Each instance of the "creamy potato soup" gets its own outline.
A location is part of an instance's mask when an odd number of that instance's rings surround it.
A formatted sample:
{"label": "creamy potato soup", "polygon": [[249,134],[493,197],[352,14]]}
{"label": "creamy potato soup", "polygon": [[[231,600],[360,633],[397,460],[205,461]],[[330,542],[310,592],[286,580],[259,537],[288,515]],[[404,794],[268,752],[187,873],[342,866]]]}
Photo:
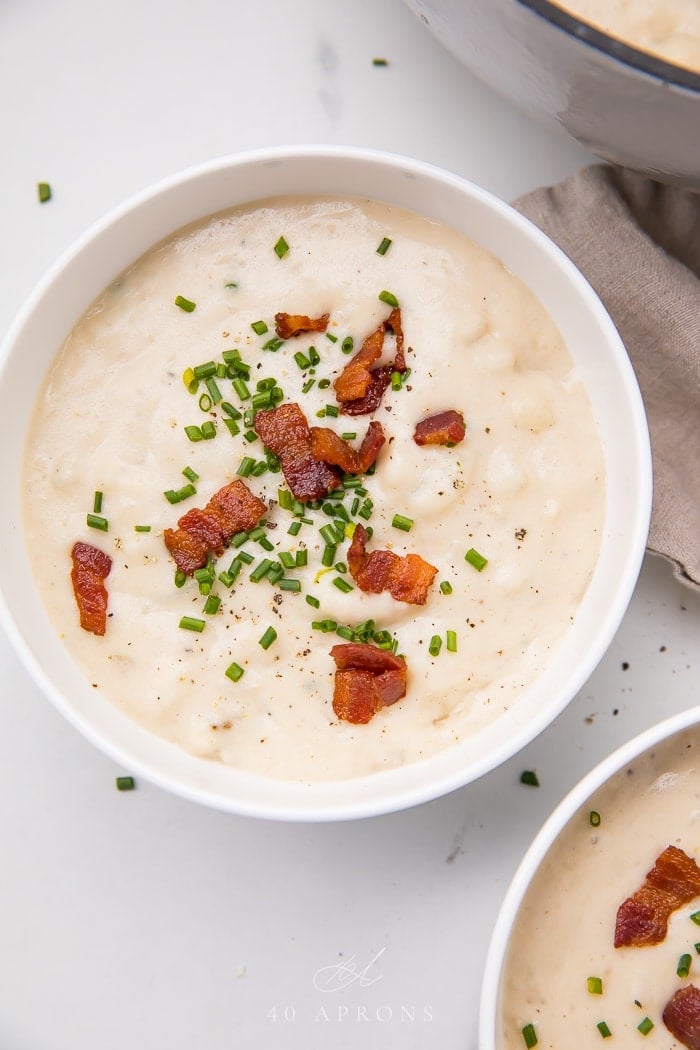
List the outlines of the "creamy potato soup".
{"label": "creamy potato soup", "polygon": [[[282,198],[217,215],[177,233],[135,262],[92,305],[61,347],[36,405],[26,451],[25,531],[31,558],[51,619],[92,683],[133,719],[190,752],[262,774],[305,781],[350,778],[414,762],[458,743],[512,707],[541,671],[573,620],[597,561],[605,504],[604,462],[591,406],[559,333],[539,302],[498,260],[454,231],[399,209],[362,200]],[[372,472],[353,477],[319,505],[294,503],[283,475],[254,430],[254,411],[270,392],[302,410],[310,426],[328,426],[357,450],[372,420],[380,422],[386,439]],[[163,539],[183,515],[238,478],[268,507],[260,528],[239,536],[196,578],[179,575]],[[406,695],[360,726],[336,717],[333,707],[335,665],[329,650],[355,638],[406,657]],[[347,415],[337,403],[333,381],[399,302],[409,372],[396,372],[372,415]],[[348,546],[357,523],[372,530],[366,549],[418,555],[437,569],[423,605],[360,589],[348,568]],[[112,557],[105,636],[81,629],[71,582],[71,550],[76,541],[93,545]],[[447,410],[464,416],[467,436],[457,443],[420,446],[412,439],[417,422]],[[276,312],[328,317],[326,330],[280,340],[274,329]],[[393,359],[397,341],[388,330],[381,365]]]}
{"label": "creamy potato soup", "polygon": [[[699,984],[700,959],[696,945],[700,942],[700,897],[696,896],[672,912],[666,936],[661,943],[614,948],[617,908],[641,887],[660,854],[670,846],[681,849],[696,862],[700,861],[698,830],[700,826],[700,733],[694,728],[658,746],[618,773],[573,817],[546,856],[523,901],[512,933],[501,984],[497,1047],[501,1050],[520,1050],[532,1044],[540,1050],[599,1049],[602,1035],[616,1048],[639,1048],[644,1035],[649,1045],[670,1050],[691,1044],[675,1040],[661,1019],[666,1005],[679,988]],[[529,1025],[534,1029],[536,1044],[522,1035]]]}
{"label": "creamy potato soup", "polygon": [[552,0],[556,5],[578,18],[629,45],[673,64],[700,73],[700,3],[696,0]]}

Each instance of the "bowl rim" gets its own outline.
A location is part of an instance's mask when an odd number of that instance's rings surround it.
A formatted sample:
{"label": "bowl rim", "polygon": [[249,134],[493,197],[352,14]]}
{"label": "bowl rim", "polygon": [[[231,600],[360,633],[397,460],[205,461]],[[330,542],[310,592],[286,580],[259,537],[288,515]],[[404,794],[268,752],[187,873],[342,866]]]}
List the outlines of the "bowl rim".
{"label": "bowl rim", "polygon": [[575,39],[619,62],[651,77],[696,93],[700,93],[700,74],[690,69],[676,65],[608,34],[591,24],[580,19],[549,0],[516,0],[523,6]]}
{"label": "bowl rim", "polygon": [[549,815],[524,854],[510,882],[498,912],[491,936],[484,966],[480,998],[478,1030],[480,1050],[496,1050],[496,1025],[498,1014],[500,983],[509,941],[522,902],[548,851],[574,815],[596,791],[603,787],[612,776],[653,747],[694,725],[700,725],[700,704],[675,714],[653,725],[621,745],[601,761],[574,785]]}
{"label": "bowl rim", "polygon": [[[320,799],[314,790],[302,801],[272,804],[245,797],[230,798],[200,783],[183,784],[180,777],[164,773],[111,739],[72,707],[32,652],[14,616],[4,582],[0,577],[0,617],[16,653],[44,694],[77,729],[98,748],[145,779],[176,794],[211,807],[242,815],[289,821],[342,821],[395,812],[435,799],[467,785],[500,765],[542,732],[580,690],[606,652],[632,597],[644,554],[651,511],[652,485],[651,449],[644,407],[634,371],[613,322],[590,284],[563,251],[533,223],[495,195],[462,176],[432,164],[385,151],[361,147],[307,144],[265,148],[229,154],[187,167],[154,182],[107,211],[66,248],[36,284],[0,344],[0,385],[17,338],[56,278],[85,248],[139,207],[187,183],[251,165],[323,158],[392,169],[394,173],[427,179],[457,190],[513,227],[562,271],[582,302],[608,334],[625,387],[633,423],[636,457],[634,465],[638,496],[628,534],[628,554],[617,581],[614,601],[608,608],[593,645],[578,662],[577,673],[571,676],[566,690],[559,690],[542,716],[530,718],[515,726],[505,741],[469,763],[469,776],[458,770],[438,770],[436,775],[398,788],[390,782],[393,770],[382,771],[347,782],[357,786],[352,802],[345,802],[340,810],[334,799]],[[367,792],[368,780],[379,783],[384,779],[390,784],[387,790]],[[330,781],[311,785],[316,789],[346,782]],[[426,759],[414,765],[427,766],[434,759]]]}

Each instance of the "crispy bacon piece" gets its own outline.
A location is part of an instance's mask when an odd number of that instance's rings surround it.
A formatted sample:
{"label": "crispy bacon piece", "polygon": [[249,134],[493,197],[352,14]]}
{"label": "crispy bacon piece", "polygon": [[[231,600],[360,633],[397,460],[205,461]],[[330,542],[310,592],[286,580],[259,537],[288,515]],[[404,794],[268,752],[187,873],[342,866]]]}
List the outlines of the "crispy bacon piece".
{"label": "crispy bacon piece", "polygon": [[324,497],[330,491],[338,487],[340,480],[338,473],[325,463],[316,459],[312,451],[312,435],[306,419],[299,405],[294,402],[288,402],[271,409],[257,412],[254,419],[254,427],[264,443],[279,459],[284,476],[295,498],[302,502],[306,502]]}
{"label": "crispy bacon piece", "polygon": [[251,492],[242,480],[236,479],[216,492],[209,501],[204,509],[194,508],[178,519],[178,530],[164,529],[164,541],[179,570],[189,575],[205,565],[210,552],[221,554],[230,537],[239,531],[248,531],[256,526],[266,511],[266,504]]}
{"label": "crispy bacon piece", "polygon": [[406,691],[407,666],[404,659],[366,643],[347,643],[334,646],[331,651],[337,669],[335,676],[333,707],[338,718],[356,724],[366,724],[381,707],[389,706],[403,697]]}
{"label": "crispy bacon piece", "polygon": [[103,582],[111,571],[112,561],[110,556],[92,545],[79,541],[74,544],[71,552],[72,564],[71,579],[80,617],[80,624],[83,629],[99,636],[105,635],[108,600],[108,593]]}
{"label": "crispy bacon piece", "polygon": [[700,1050],[700,990],[691,984],[680,988],[676,991],[664,1008],[663,1015],[664,1023],[675,1039],[690,1050]]}
{"label": "crispy bacon piece", "polygon": [[368,593],[379,593],[386,590],[397,600],[412,604],[423,605],[426,601],[428,591],[437,572],[435,567],[416,554],[409,554],[403,557],[386,550],[376,550],[368,554],[365,549],[368,537],[366,529],[357,523],[348,552],[348,569],[360,589]]}
{"label": "crispy bacon piece", "polygon": [[365,473],[374,463],[380,450],[386,439],[380,422],[371,421],[358,451],[353,449],[346,440],[329,428],[311,427],[311,448],[313,456],[318,460],[341,468],[345,473],[355,475]]}
{"label": "crispy bacon piece", "polygon": [[466,431],[464,420],[462,413],[455,410],[448,410],[418,421],[414,431],[413,439],[418,446],[429,445],[456,445],[464,439]]}
{"label": "crispy bacon piece", "polygon": [[284,340],[308,332],[326,332],[330,314],[326,313],[315,319],[311,319],[308,315],[294,314],[280,312],[275,314],[275,328],[278,336]]}
{"label": "crispy bacon piece", "polygon": [[[404,342],[400,308],[396,306],[378,328],[366,337],[359,351],[354,355],[334,382],[336,397],[346,414],[355,415],[367,414],[375,410],[379,405],[385,390],[390,383],[392,371],[404,372],[406,368],[404,352]],[[382,356],[385,334],[387,330],[394,333],[396,340],[395,356],[393,366],[370,368]]]}
{"label": "crispy bacon piece", "polygon": [[700,870],[693,859],[682,850],[674,846],[668,846],[659,856],[640,889],[622,903],[617,912],[614,941],[615,947],[652,945],[663,941],[666,935],[668,922],[671,913],[700,894]]}

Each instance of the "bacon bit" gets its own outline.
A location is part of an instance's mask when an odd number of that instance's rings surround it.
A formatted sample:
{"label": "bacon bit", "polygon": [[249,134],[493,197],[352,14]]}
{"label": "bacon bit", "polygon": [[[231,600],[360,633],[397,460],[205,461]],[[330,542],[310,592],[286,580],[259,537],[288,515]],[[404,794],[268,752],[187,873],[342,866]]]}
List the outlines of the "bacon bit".
{"label": "bacon bit", "polygon": [[691,984],[678,989],[666,1005],[663,1012],[663,1021],[672,1036],[690,1050],[700,1050],[700,990]]}
{"label": "bacon bit", "polygon": [[355,475],[365,473],[375,462],[378,454],[386,439],[381,424],[377,421],[371,421],[359,450],[353,449],[350,444],[330,428],[311,427],[311,448],[313,456],[318,460],[341,468],[345,473]]}
{"label": "bacon bit", "polygon": [[308,332],[326,332],[330,314],[326,313],[315,319],[311,319],[308,315],[294,314],[280,312],[275,315],[275,326],[278,337],[286,339]]}
{"label": "bacon bit", "polygon": [[178,530],[164,529],[164,541],[179,570],[189,575],[205,565],[210,551],[221,555],[227,542],[237,532],[253,529],[267,510],[266,504],[251,492],[242,480],[237,479],[215,493],[204,509],[194,508],[178,519]]}
{"label": "bacon bit", "polygon": [[[376,410],[391,379],[392,372],[397,371],[403,373],[406,369],[404,350],[404,343],[400,308],[393,309],[389,315],[364,341],[359,351],[354,355],[334,382],[336,397],[346,414],[353,415],[367,414]],[[386,330],[393,332],[396,338],[396,348],[393,366],[386,366],[374,369],[370,367],[381,357]]]}
{"label": "bacon bit", "polygon": [[108,596],[104,581],[110,572],[112,564],[111,557],[99,549],[89,544],[79,541],[74,544],[71,552],[72,564],[71,579],[80,617],[80,624],[83,629],[99,636],[105,636]]}
{"label": "bacon bit", "polygon": [[405,695],[407,671],[405,659],[366,643],[348,643],[335,645],[330,651],[337,668],[335,676],[333,707],[338,718],[356,724],[367,724],[377,711],[396,702]]}
{"label": "bacon bit", "polygon": [[653,945],[662,941],[666,937],[668,921],[671,913],[700,894],[700,870],[693,859],[682,850],[669,845],[659,856],[640,889],[622,903],[617,912],[614,941],[614,947]]}
{"label": "bacon bit", "polygon": [[257,412],[254,418],[254,427],[264,443],[279,458],[283,474],[295,498],[302,502],[306,502],[324,497],[330,491],[338,487],[340,479],[336,471],[323,462],[319,462],[314,456],[312,450],[312,435],[305,416],[298,403],[288,402],[271,409]]}
{"label": "bacon bit", "polygon": [[466,429],[462,413],[455,410],[448,410],[426,418],[418,423],[415,428],[413,439],[418,446],[431,445],[446,445],[451,446],[460,443],[465,437]]}
{"label": "bacon bit", "polygon": [[350,573],[360,589],[367,593],[379,593],[386,590],[397,600],[412,604],[423,605],[426,601],[428,591],[437,572],[437,568],[426,561],[419,555],[411,554],[401,557],[388,550],[376,550],[367,555],[366,548],[368,537],[366,529],[357,523],[348,552],[348,566]]}

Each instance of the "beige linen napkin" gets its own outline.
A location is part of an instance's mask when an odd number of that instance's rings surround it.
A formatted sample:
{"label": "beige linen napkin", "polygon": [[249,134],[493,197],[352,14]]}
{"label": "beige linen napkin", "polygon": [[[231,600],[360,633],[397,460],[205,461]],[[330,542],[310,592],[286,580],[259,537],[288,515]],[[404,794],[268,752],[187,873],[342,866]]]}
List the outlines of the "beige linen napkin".
{"label": "beige linen napkin", "polygon": [[657,183],[635,172],[597,163],[555,186],[536,190],[514,201],[514,206],[548,234],[576,264],[602,299],[618,329],[636,371],[648,417],[653,455],[654,498],[648,549],[672,561],[678,580],[700,591],[700,194]]}

